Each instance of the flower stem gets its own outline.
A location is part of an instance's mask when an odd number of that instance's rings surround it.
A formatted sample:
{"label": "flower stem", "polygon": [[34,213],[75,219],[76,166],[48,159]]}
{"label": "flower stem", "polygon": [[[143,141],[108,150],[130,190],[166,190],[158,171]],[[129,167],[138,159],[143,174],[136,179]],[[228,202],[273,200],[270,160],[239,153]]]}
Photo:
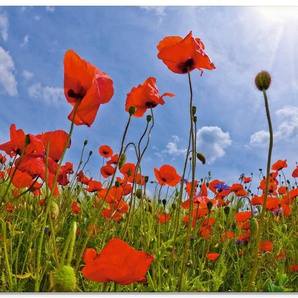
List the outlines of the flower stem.
{"label": "flower stem", "polygon": [[254,284],[255,280],[258,270],[258,263],[259,265],[258,255],[259,247],[261,239],[263,226],[264,224],[264,218],[266,210],[266,205],[268,194],[270,174],[271,160],[272,151],[273,147],[273,131],[270,114],[268,100],[267,96],[266,91],[267,90],[263,89],[263,93],[264,97],[266,112],[268,122],[269,130],[269,144],[267,164],[266,179],[264,198],[262,209],[260,217],[259,228],[257,233],[255,247],[254,251],[253,264],[252,268],[249,282],[248,286],[247,291],[251,291]]}
{"label": "flower stem", "polygon": [[191,163],[191,182],[190,199],[189,216],[189,220],[188,224],[184,250],[181,268],[180,270],[180,274],[177,289],[179,293],[181,291],[182,279],[184,274],[185,266],[187,262],[189,246],[190,246],[190,240],[191,236],[192,224],[194,204],[195,177],[196,165],[196,148],[195,139],[196,141],[195,134],[194,124],[193,101],[193,94],[191,81],[190,72],[188,68],[188,78],[190,90],[190,103],[189,107],[190,117],[190,134],[192,154],[191,157],[192,158]]}

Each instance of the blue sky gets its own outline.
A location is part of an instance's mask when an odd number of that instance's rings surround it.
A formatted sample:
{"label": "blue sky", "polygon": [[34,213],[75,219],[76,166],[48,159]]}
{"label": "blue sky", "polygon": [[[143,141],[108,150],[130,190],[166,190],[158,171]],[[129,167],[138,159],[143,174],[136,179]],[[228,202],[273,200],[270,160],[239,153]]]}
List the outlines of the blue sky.
{"label": "blue sky", "polygon": [[[289,179],[297,161],[298,123],[298,60],[295,55],[298,44],[298,8],[290,7],[286,8],[247,6],[169,6],[162,7],[149,6],[100,6],[96,7],[38,6],[2,6],[0,10],[0,143],[9,141],[9,127],[13,123],[27,133],[35,134],[60,129],[69,131],[70,123],[67,117],[71,109],[63,94],[63,58],[66,50],[71,49],[109,75],[113,79],[115,92],[110,102],[100,107],[96,120],[91,127],[75,126],[71,146],[64,161],[71,161],[77,166],[84,140],[88,140],[85,159],[91,149],[93,154],[86,168],[91,171],[86,174],[98,180],[102,160],[98,153],[98,146],[106,144],[118,152],[128,116],[124,109],[127,92],[151,76],[155,77],[160,94],[171,92],[175,94],[175,98],[165,97],[165,106],[158,106],[154,109],[155,123],[149,147],[143,159],[142,173],[154,179],[153,168],[168,164],[175,166],[181,175],[189,128],[188,114],[189,92],[187,76],[173,73],[157,58],[157,43],[169,34],[185,37],[192,29],[194,37],[199,37],[205,45],[205,50],[216,66],[216,70],[205,70],[201,77],[199,71],[193,71],[191,75],[198,120],[198,140],[197,149],[207,157],[207,165],[197,164],[197,179],[204,178],[210,170],[213,178],[222,180],[229,184],[236,182],[242,173],[248,176],[253,172],[255,183],[259,183],[259,168],[266,169],[268,141],[268,128],[262,94],[254,86],[254,77],[261,69],[271,72],[272,82],[268,94],[275,138],[272,160],[287,159],[289,167],[285,172]],[[143,131],[146,122],[145,117],[133,119],[126,141],[137,142]],[[133,154],[128,152],[128,161],[135,162]]]}

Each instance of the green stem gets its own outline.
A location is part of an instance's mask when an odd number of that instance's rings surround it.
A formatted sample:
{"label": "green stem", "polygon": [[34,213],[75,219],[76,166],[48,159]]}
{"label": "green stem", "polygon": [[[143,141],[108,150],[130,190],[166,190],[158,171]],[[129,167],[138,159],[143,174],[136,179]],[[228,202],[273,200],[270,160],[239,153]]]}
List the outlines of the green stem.
{"label": "green stem", "polygon": [[262,209],[260,217],[259,228],[257,234],[253,260],[253,264],[250,278],[247,290],[250,291],[252,290],[258,270],[259,261],[258,256],[259,247],[261,240],[262,233],[264,222],[264,218],[266,210],[266,205],[268,194],[270,174],[271,160],[272,151],[273,147],[273,131],[270,114],[268,100],[267,95],[265,89],[263,89],[263,93],[264,97],[266,112],[268,122],[269,130],[269,144],[267,164],[266,180],[264,198]]}
{"label": "green stem", "polygon": [[187,262],[189,246],[190,246],[190,242],[192,226],[193,213],[194,205],[194,198],[195,182],[196,160],[196,152],[195,135],[194,124],[193,101],[193,96],[192,87],[189,68],[188,71],[188,78],[190,90],[190,103],[189,107],[190,117],[190,133],[192,152],[191,171],[192,169],[191,177],[192,181],[191,182],[190,199],[189,216],[189,220],[187,228],[187,231],[183,256],[179,279],[177,289],[179,293],[181,290],[182,280],[185,268]]}

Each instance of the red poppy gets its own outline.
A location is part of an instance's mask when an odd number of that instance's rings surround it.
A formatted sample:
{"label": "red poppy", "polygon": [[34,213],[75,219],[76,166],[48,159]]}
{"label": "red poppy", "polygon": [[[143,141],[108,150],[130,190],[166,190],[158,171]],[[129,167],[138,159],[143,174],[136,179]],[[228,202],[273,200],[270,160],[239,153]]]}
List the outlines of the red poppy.
{"label": "red poppy", "polygon": [[98,181],[92,180],[90,180],[88,184],[88,188],[85,188],[85,190],[89,192],[93,192],[100,191],[102,188],[102,183]]}
{"label": "red poppy", "polygon": [[295,166],[297,167],[293,170],[292,175],[293,178],[297,178],[298,176],[298,166]]}
{"label": "red poppy", "polygon": [[[62,130],[55,130],[57,131],[48,132],[36,135],[38,139],[42,140],[45,149],[49,148],[48,156],[56,162],[57,162],[61,159],[62,153],[66,144],[67,139],[69,134]],[[68,149],[72,143],[70,141],[67,147]]]}
{"label": "red poppy", "polygon": [[[67,100],[74,108],[77,104],[76,114],[74,120],[74,125],[84,125],[91,126],[95,119],[100,105],[109,102],[114,93],[113,82],[109,76],[91,64],[82,59],[73,50],[69,50],[65,52],[64,61],[64,92]],[[72,121],[73,118],[74,110],[68,115],[68,119]]]}
{"label": "red poppy", "polygon": [[164,96],[174,97],[174,94],[170,93],[165,93],[162,95],[160,95],[156,85],[156,80],[154,77],[150,77],[145,80],[143,84],[139,84],[137,87],[133,87],[127,95],[125,109],[127,112],[132,106],[136,108],[136,110],[133,116],[138,117],[142,117],[148,108],[154,108],[159,104],[164,105],[165,101],[163,99]]}
{"label": "red poppy", "polygon": [[219,254],[215,252],[209,252],[206,256],[208,260],[214,261],[218,258],[220,254]]}
{"label": "red poppy", "polygon": [[2,150],[6,152],[10,157],[12,157],[18,154],[19,156],[21,153],[25,145],[25,140],[26,136],[23,130],[21,129],[16,130],[16,125],[14,124],[13,123],[10,127],[10,141],[7,142],[0,145],[0,150]]}
{"label": "red poppy", "polygon": [[78,202],[74,201],[76,202],[73,202],[72,207],[72,214],[76,214],[80,213],[82,209],[79,207]]}
{"label": "red poppy", "polygon": [[249,219],[252,215],[252,212],[250,211],[245,211],[243,212],[239,212],[234,216],[237,222],[244,222]]}
{"label": "red poppy", "polygon": [[0,164],[4,164],[5,163],[7,159],[5,155],[2,155],[0,152]]}
{"label": "red poppy", "polygon": [[206,218],[203,223],[203,226],[210,227],[215,223],[215,219],[211,217],[207,218]]}
{"label": "red poppy", "polygon": [[166,184],[173,187],[177,185],[180,182],[181,178],[177,173],[175,168],[169,165],[163,165],[159,170],[156,168],[154,168],[154,170],[155,176],[158,181],[159,184],[163,186],[164,185]]}
{"label": "red poppy", "polygon": [[116,170],[117,169],[112,166],[108,164],[106,165],[101,167],[100,171],[103,177],[106,178],[111,177],[109,176],[113,175]]}
{"label": "red poppy", "polygon": [[279,195],[282,195],[287,194],[287,187],[283,185],[279,187],[278,190]]}
{"label": "red poppy", "polygon": [[263,241],[260,243],[259,250],[261,252],[271,251],[273,247],[273,246],[272,242],[268,241]]}
{"label": "red poppy", "polygon": [[15,212],[14,207],[15,206],[11,203],[12,204],[7,204],[5,207],[5,208],[8,212],[13,213]]}
{"label": "red poppy", "polygon": [[226,183],[217,179],[216,179],[214,180],[210,182],[209,181],[209,186],[208,186],[210,190],[214,193],[216,193],[218,185],[220,184],[224,184]]}
{"label": "red poppy", "polygon": [[259,195],[254,195],[251,199],[251,204],[254,205],[263,205],[264,195],[258,196]]}
{"label": "red poppy", "polygon": [[77,181],[82,183],[83,184],[88,185],[91,179],[87,178],[83,172],[82,169],[77,175]]}
{"label": "red poppy", "polygon": [[146,282],[145,274],[146,274],[154,258],[154,256],[142,251],[135,250],[135,249],[122,240],[117,238],[112,238],[102,250],[100,255],[92,248],[86,248],[84,255],[84,261],[87,265],[82,269],[82,273],[87,280],[106,283],[112,281],[122,285],[127,285],[136,282]]}
{"label": "red poppy", "polygon": [[110,146],[106,145],[101,145],[103,146],[100,146],[98,150],[100,155],[106,158],[108,158],[112,156],[113,155],[113,151]]}
{"label": "red poppy", "polygon": [[170,36],[166,37],[158,44],[157,48],[159,52],[157,57],[162,60],[171,71],[175,73],[182,74],[186,73],[195,69],[201,70],[201,76],[203,72],[202,68],[208,69],[210,70],[215,69],[215,66],[208,56],[204,51],[205,46],[204,45],[199,38],[194,38],[192,35],[192,30],[184,39],[179,36]]}
{"label": "red poppy", "polygon": [[288,167],[287,162],[287,160],[278,160],[278,161],[274,163],[271,167],[272,170],[277,171],[282,170],[280,169],[286,168]]}
{"label": "red poppy", "polygon": [[11,179],[12,177],[11,183],[17,188],[23,188],[28,187],[32,185],[34,179],[32,177],[29,173],[20,171],[17,169],[16,171],[15,167],[14,167],[7,169],[7,171],[9,175]]}
{"label": "red poppy", "polygon": [[111,156],[110,160],[106,162],[106,164],[111,165],[112,164],[116,165],[118,162],[118,154],[115,154]]}
{"label": "red poppy", "polygon": [[243,183],[246,184],[251,182],[251,177],[243,177]]}
{"label": "red poppy", "polygon": [[298,264],[291,264],[289,268],[289,269],[291,273],[296,272],[298,271]]}
{"label": "red poppy", "polygon": [[157,212],[157,222],[160,223],[166,223],[170,220],[171,216],[167,213],[165,213]]}
{"label": "red poppy", "polygon": [[234,237],[234,232],[228,231],[227,231],[223,233],[220,240],[222,241],[220,242],[223,242],[229,239],[233,239]]}

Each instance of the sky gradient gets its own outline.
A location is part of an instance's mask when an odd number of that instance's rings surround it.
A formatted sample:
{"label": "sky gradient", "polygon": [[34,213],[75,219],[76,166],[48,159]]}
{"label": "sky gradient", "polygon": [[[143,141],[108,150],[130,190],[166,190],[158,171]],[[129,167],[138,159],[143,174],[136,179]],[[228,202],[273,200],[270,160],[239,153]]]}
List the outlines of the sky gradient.
{"label": "sky gradient", "polygon": [[[94,152],[86,168],[88,176],[98,180],[102,159],[98,153],[98,146],[109,145],[116,153],[120,150],[121,140],[128,117],[125,111],[125,100],[128,92],[151,76],[155,77],[160,94],[170,92],[176,94],[173,98],[165,97],[165,105],[154,108],[155,125],[153,129],[149,146],[142,163],[142,174],[148,175],[150,180],[154,180],[153,167],[159,168],[164,164],[171,164],[181,175],[187,146],[189,129],[188,106],[190,97],[187,76],[173,73],[157,57],[157,45],[164,37],[174,35],[185,37],[190,31],[205,44],[205,50],[215,65],[215,71],[204,70],[202,77],[197,69],[191,73],[194,97],[198,119],[197,150],[205,155],[208,162],[204,165],[198,163],[196,175],[198,179],[207,177],[209,170],[213,179],[218,179],[230,184],[237,182],[243,172],[247,177],[253,172],[255,186],[259,183],[259,169],[266,171],[268,144],[268,127],[262,93],[255,88],[254,77],[259,71],[266,70],[272,75],[272,82],[268,95],[274,133],[274,145],[272,162],[286,158],[289,167],[284,171],[288,179],[293,180],[290,175],[296,166],[298,134],[298,61],[295,54],[298,44],[298,8],[291,7],[285,8],[242,6],[167,6],[163,7],[145,6],[108,6],[86,7],[48,6],[5,6],[0,8],[0,143],[8,142],[9,138],[9,127],[13,123],[27,133],[35,134],[60,129],[69,132],[70,122],[67,117],[71,109],[63,94],[63,58],[66,51],[70,48],[83,58],[113,78],[115,93],[110,102],[100,107],[95,121],[91,127],[79,126],[74,128],[71,147],[68,151],[65,160],[73,162],[75,169],[78,164],[84,141],[88,140],[84,162],[90,150]],[[132,119],[126,142],[137,142],[142,134],[146,124],[146,117]],[[135,162],[133,151],[128,151],[128,161]]]}

